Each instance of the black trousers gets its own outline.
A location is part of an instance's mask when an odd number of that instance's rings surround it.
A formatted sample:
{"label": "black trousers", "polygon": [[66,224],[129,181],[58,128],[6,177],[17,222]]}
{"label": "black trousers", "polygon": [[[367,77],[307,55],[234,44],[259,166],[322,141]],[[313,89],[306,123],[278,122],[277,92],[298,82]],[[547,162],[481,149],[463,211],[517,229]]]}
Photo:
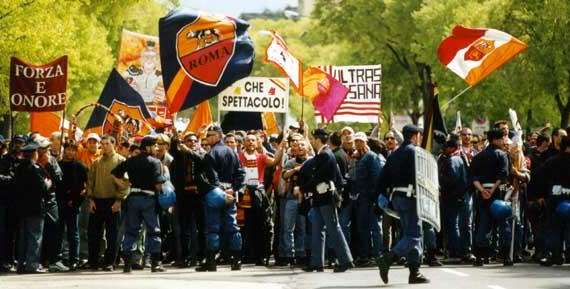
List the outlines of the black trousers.
{"label": "black trousers", "polygon": [[115,199],[94,199],[96,207],[95,212],[89,215],[88,234],[88,247],[89,255],[88,259],[91,266],[98,266],[100,261],[101,240],[103,237],[103,230],[105,230],[106,248],[104,256],[103,265],[105,266],[113,264],[118,254],[118,239],[117,241],[120,221],[120,212],[113,213],[111,207],[115,201]]}
{"label": "black trousers", "polygon": [[180,233],[181,255],[182,260],[201,260],[205,255],[206,242],[204,212],[203,201],[197,196],[183,196],[178,198],[176,207],[178,219],[180,227]]}

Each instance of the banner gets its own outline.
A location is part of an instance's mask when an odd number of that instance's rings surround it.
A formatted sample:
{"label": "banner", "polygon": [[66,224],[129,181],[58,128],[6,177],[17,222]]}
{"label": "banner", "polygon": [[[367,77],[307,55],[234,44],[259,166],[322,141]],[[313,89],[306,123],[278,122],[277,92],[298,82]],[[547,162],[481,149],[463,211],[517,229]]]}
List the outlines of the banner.
{"label": "banner", "polygon": [[170,113],[168,112],[160,64],[159,41],[158,37],[136,33],[123,29],[121,36],[118,58],[117,70],[127,82],[132,87],[140,94],[149,110],[159,116],[170,119]]}
{"label": "banner", "polygon": [[177,112],[196,105],[215,96],[236,81],[249,75],[253,67],[254,57],[254,50],[253,43],[247,32],[249,25],[246,21],[240,19],[181,8],[172,11],[166,16],[159,20],[159,28],[161,64],[168,106],[171,113]]}
{"label": "banner", "polygon": [[431,153],[419,147],[415,147],[415,160],[416,182],[415,193],[416,191],[416,204],[418,216],[420,219],[430,224],[439,232],[441,229],[440,213],[439,196],[439,186],[437,161]]}
{"label": "banner", "polygon": [[238,81],[220,93],[218,97],[218,109],[222,111],[265,112],[275,112],[284,113],[288,112],[289,87],[287,78],[248,77]]}
{"label": "banner", "polygon": [[[379,118],[381,99],[381,77],[382,79],[381,65],[361,65],[357,66],[319,66],[320,69],[329,74],[336,79],[349,89],[348,94],[333,117],[332,122],[348,122],[377,123]],[[325,122],[320,112],[316,109],[315,113],[316,123]]]}
{"label": "banner", "polygon": [[27,63],[15,57],[11,57],[10,74],[10,107],[12,111],[26,111],[30,112],[49,111],[60,111],[64,109],[67,99],[67,95],[66,91],[67,85],[67,56],[63,56],[47,64],[37,65]]}
{"label": "banner", "polygon": [[490,129],[490,123],[488,119],[484,118],[476,118],[472,121],[471,125],[471,129],[473,134],[480,136],[484,136],[486,132]]}

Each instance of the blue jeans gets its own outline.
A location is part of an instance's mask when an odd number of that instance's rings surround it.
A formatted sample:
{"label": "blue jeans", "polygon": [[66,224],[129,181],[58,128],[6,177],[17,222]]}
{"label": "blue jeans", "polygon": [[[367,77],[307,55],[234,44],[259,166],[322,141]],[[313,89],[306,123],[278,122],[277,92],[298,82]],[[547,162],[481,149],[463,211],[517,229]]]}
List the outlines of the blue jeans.
{"label": "blue jeans", "polygon": [[415,198],[410,198],[398,195],[394,195],[392,202],[394,208],[400,217],[401,238],[393,248],[393,252],[400,257],[407,257],[407,261],[410,267],[420,267],[420,257],[423,251],[422,244],[422,223],[417,214]]}
{"label": "blue jeans", "polygon": [[40,251],[43,237],[44,221],[43,216],[29,216],[20,218],[20,232],[18,240],[18,263],[20,267],[24,268],[24,270],[29,271],[34,270],[40,267]]}
{"label": "blue jeans", "polygon": [[218,188],[215,189],[210,191],[204,196],[205,210],[206,242],[207,250],[211,252],[216,252],[220,249],[221,241],[221,234],[228,242],[228,249],[235,255],[242,251],[242,239],[236,219],[237,209],[236,203],[226,206],[222,200],[225,198],[225,192]]}
{"label": "blue jeans", "polygon": [[78,226],[79,218],[79,208],[73,207],[68,207],[67,204],[60,204],[59,235],[60,252],[62,250],[63,244],[62,240],[64,231],[68,232],[67,233],[67,240],[69,248],[69,262],[77,263],[79,260],[79,224]]}
{"label": "blue jeans", "polygon": [[472,198],[467,194],[463,200],[458,200],[442,201],[442,207],[443,227],[446,234],[448,245],[449,256],[455,258],[463,257],[469,254],[471,250],[472,228]]}
{"label": "blue jeans", "polygon": [[59,210],[55,198],[53,198],[45,203],[44,224],[43,229],[44,231],[42,248],[43,256],[47,257],[48,264],[53,264],[61,260],[61,247],[60,242],[61,238],[59,232]]}
{"label": "blue jeans", "polygon": [[154,196],[136,195],[130,195],[127,199],[125,222],[125,234],[122,245],[125,254],[129,255],[137,249],[135,245],[138,240],[142,225],[144,223],[146,229],[146,233],[148,237],[145,241],[148,242],[149,250],[144,250],[152,255],[159,254],[161,253],[161,241],[160,234],[159,217],[156,209],[157,203]]}
{"label": "blue jeans", "polygon": [[337,258],[338,258],[339,264],[344,265],[353,261],[351,253],[340,227],[336,210],[332,205],[323,205],[325,206],[314,207],[310,209],[309,216],[312,227],[311,254],[311,266],[316,267],[324,267],[325,242],[325,229],[333,247]]}
{"label": "blue jeans", "polygon": [[383,248],[382,233],[380,224],[381,220],[379,216],[374,213],[373,205],[370,201],[364,194],[360,194],[356,200],[346,200],[345,206],[340,211],[339,221],[344,235],[347,242],[349,245],[351,242],[351,233],[352,219],[354,219],[358,236],[358,245],[357,247],[358,257],[365,259],[371,257],[377,257]]}
{"label": "blue jeans", "polygon": [[305,216],[299,214],[298,210],[299,202],[295,199],[285,199],[283,198],[281,202],[281,228],[280,257],[305,257],[305,247],[306,223]]}

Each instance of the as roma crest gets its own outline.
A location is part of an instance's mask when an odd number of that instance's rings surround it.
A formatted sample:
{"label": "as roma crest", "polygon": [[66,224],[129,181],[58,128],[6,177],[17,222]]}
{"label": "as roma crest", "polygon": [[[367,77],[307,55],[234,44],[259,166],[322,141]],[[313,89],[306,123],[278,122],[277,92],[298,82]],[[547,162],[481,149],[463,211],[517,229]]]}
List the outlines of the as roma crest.
{"label": "as roma crest", "polygon": [[234,54],[236,42],[236,28],[235,23],[226,17],[206,14],[200,14],[195,21],[185,26],[177,32],[176,43],[177,56],[181,66],[189,77],[205,85],[212,86],[217,86],[230,60]]}
{"label": "as roma crest", "polygon": [[479,61],[484,58],[484,57],[495,49],[495,43],[493,40],[479,39],[468,49],[468,50],[465,54],[464,59],[466,60],[475,61]]}
{"label": "as roma crest", "polygon": [[113,102],[109,108],[110,113],[108,112],[103,123],[103,134],[106,134],[120,136],[131,137],[139,135],[144,135],[149,132],[148,125],[145,120],[145,118],[139,106],[131,106],[119,101],[113,100]]}

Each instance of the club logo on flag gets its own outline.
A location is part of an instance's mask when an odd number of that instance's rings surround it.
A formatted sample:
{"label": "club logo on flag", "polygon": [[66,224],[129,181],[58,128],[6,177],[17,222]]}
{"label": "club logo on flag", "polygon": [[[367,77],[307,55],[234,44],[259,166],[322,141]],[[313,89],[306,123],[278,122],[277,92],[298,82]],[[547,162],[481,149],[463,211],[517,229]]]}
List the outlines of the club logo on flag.
{"label": "club logo on flag", "polygon": [[471,46],[465,54],[464,59],[466,60],[475,61],[479,61],[484,58],[484,57],[495,49],[495,41],[491,40],[483,39],[479,39],[478,41]]}
{"label": "club logo on flag", "polygon": [[203,14],[197,17],[195,21],[183,27],[178,31],[176,39],[176,50],[178,59],[181,66],[189,77],[205,85],[212,86],[217,86],[235,51],[236,26],[234,22],[226,18]]}
{"label": "club logo on flag", "polygon": [[[104,134],[114,135],[121,124],[121,120],[123,124],[123,128],[128,135],[132,136],[146,133],[145,126],[142,120],[145,118],[139,106],[130,106],[125,103],[118,101],[114,99],[104,120],[103,125],[103,130]],[[116,116],[123,118],[120,120],[116,119]]]}

